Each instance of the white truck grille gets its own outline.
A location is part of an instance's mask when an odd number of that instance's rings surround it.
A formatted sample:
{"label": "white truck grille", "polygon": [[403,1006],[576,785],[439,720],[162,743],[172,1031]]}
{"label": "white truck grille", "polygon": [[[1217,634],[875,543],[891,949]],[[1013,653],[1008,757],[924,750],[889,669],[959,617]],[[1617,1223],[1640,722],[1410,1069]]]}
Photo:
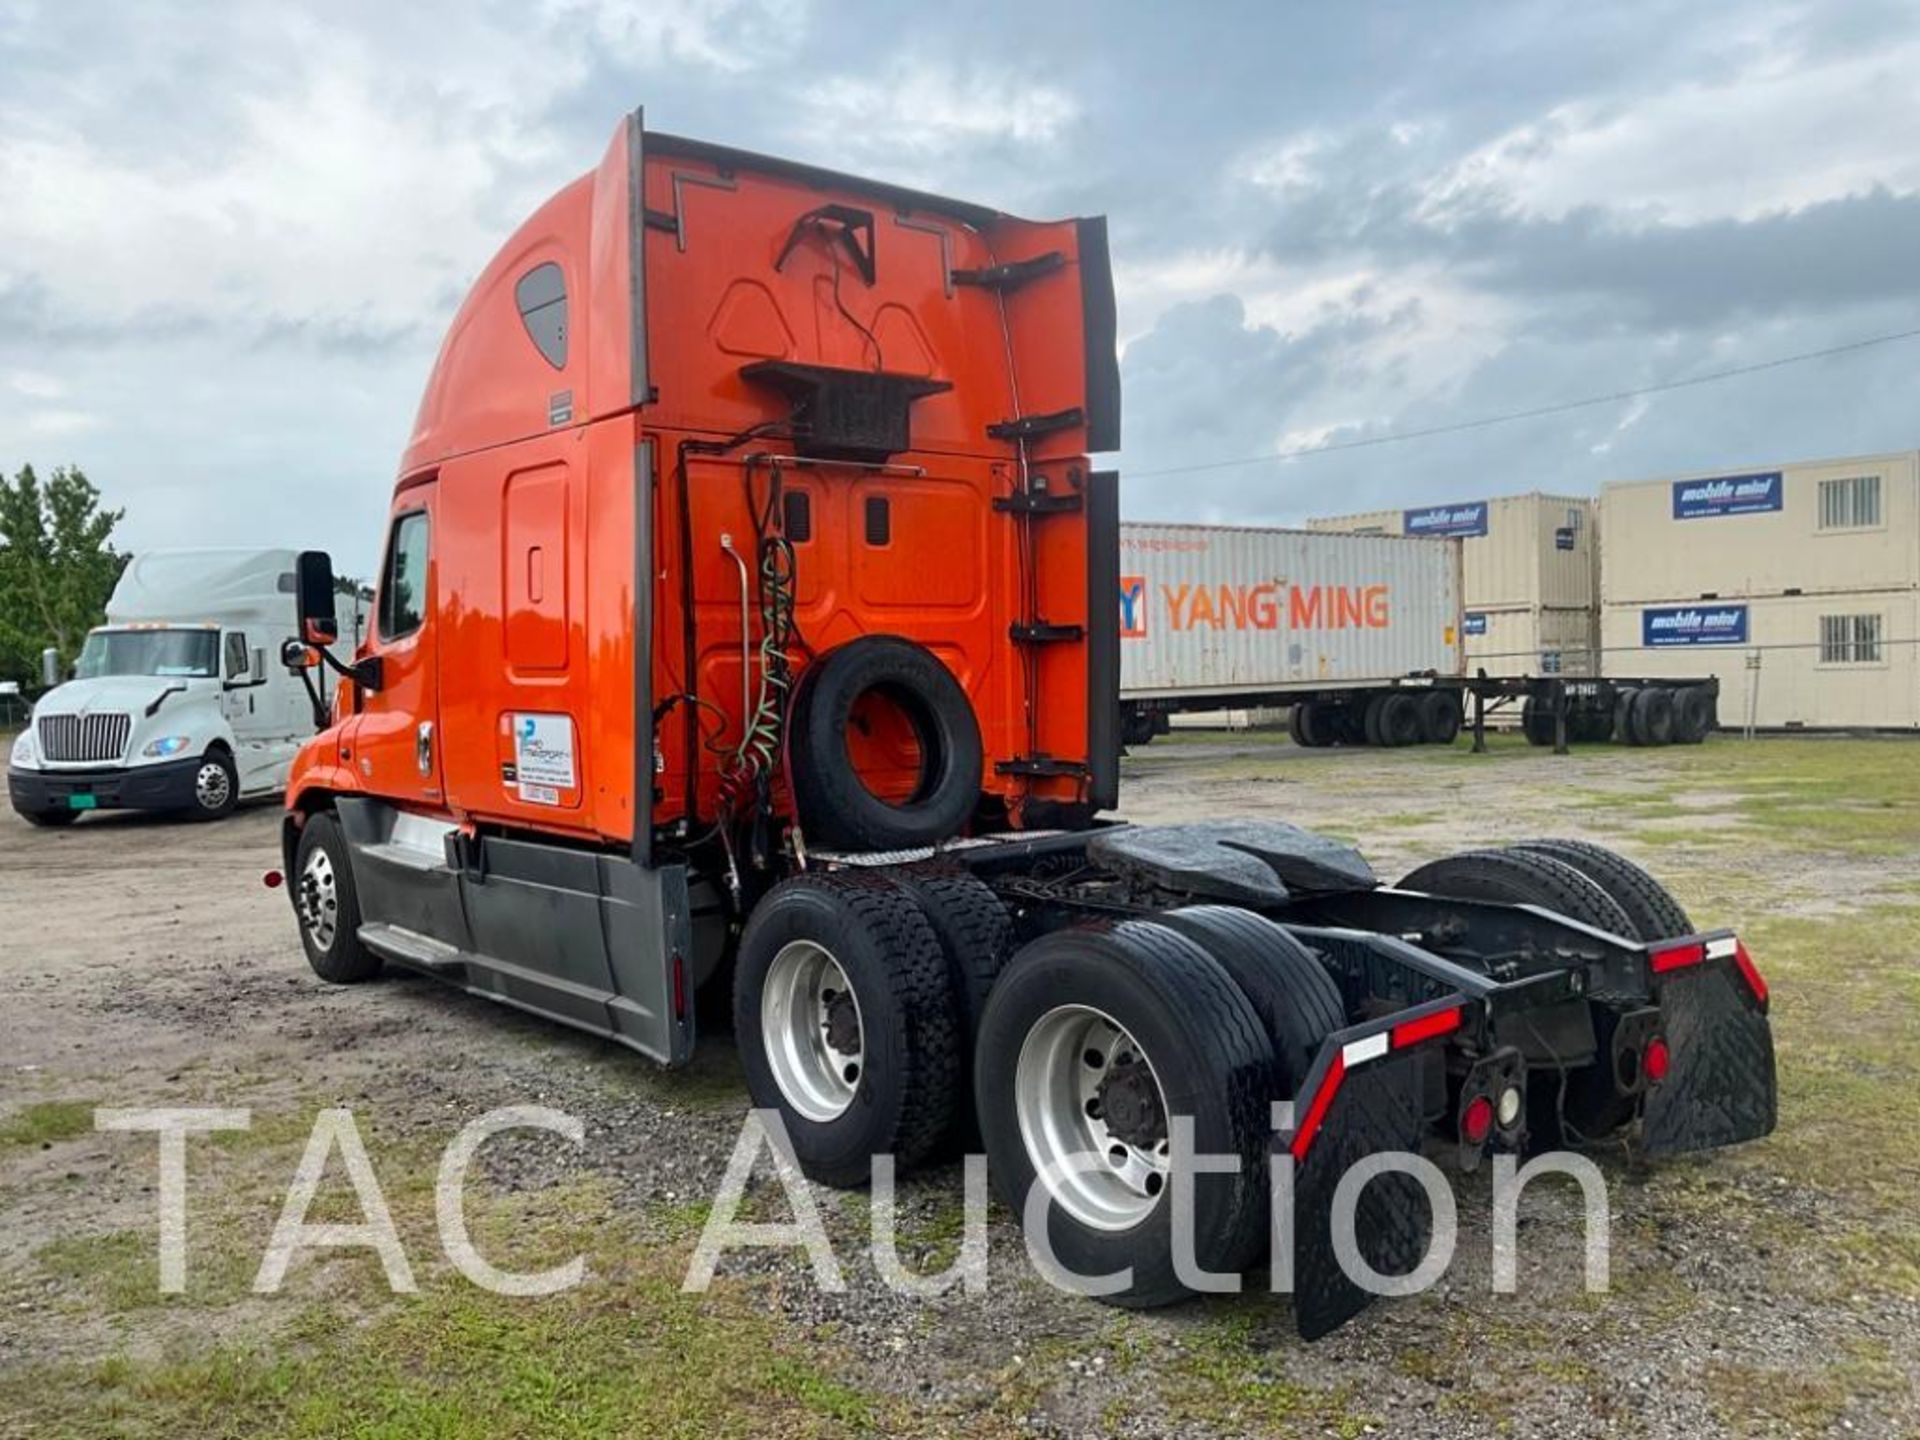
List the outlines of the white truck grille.
{"label": "white truck grille", "polygon": [[85,715],[60,714],[37,717],[36,725],[41,756],[46,760],[56,762],[117,762],[123,757],[132,730],[132,717],[125,713],[102,713]]}

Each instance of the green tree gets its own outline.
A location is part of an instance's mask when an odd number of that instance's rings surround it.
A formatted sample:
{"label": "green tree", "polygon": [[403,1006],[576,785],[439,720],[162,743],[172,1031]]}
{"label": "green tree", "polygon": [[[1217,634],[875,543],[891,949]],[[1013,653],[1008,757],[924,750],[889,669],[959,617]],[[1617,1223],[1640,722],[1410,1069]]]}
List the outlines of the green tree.
{"label": "green tree", "polygon": [[77,467],[58,467],[43,481],[26,465],[10,480],[0,473],[0,674],[37,681],[40,651],[51,645],[59,651],[63,667],[72,663],[88,630],[103,621],[106,602],[128,558],[112,549],[109,538],[125,511],[101,509],[99,491]]}

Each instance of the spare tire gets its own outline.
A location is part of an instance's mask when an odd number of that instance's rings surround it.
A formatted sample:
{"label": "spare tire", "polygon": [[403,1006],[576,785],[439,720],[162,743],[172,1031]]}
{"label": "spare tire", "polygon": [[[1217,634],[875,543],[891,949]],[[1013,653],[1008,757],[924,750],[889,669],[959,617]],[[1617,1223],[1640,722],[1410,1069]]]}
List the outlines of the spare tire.
{"label": "spare tire", "polygon": [[1669,687],[1649,686],[1639,691],[1632,702],[1629,733],[1633,744],[1644,746],[1664,746],[1672,743],[1675,737],[1675,716],[1674,693]]}
{"label": "spare tire", "polygon": [[[794,698],[789,722],[788,777],[800,822],[811,841],[826,848],[873,851],[929,846],[958,834],[971,816],[980,797],[983,749],[977,717],[959,681],[929,649],[898,636],[863,636],[833,650],[806,667]],[[868,776],[883,781],[883,790],[872,789]]]}

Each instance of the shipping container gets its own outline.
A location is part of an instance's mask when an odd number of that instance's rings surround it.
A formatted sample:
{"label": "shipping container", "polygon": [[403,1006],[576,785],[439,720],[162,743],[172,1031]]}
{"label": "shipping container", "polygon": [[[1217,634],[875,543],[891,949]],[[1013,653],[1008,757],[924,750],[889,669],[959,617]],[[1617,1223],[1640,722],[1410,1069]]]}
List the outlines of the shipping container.
{"label": "shipping container", "polygon": [[1674,600],[1905,590],[1920,585],[1920,455],[1911,452],[1708,472],[1606,486],[1601,495],[1601,527],[1608,541],[1602,563],[1602,599],[1609,604],[1653,603]]}
{"label": "shipping container", "polygon": [[1457,678],[1466,672],[1462,636],[1461,550],[1458,541],[1197,525],[1124,524],[1121,535],[1122,696],[1187,701],[1198,696],[1248,696],[1377,683],[1432,673]]}
{"label": "shipping container", "polygon": [[1915,640],[1920,634],[1920,593],[1908,589],[1792,596],[1761,596],[1715,601],[1688,599],[1604,606],[1602,632],[1607,672],[1656,678],[1713,675],[1721,681],[1720,724],[1727,729],[1752,724],[1761,729],[1920,729],[1920,679]]}
{"label": "shipping container", "polygon": [[1539,607],[1478,609],[1468,605],[1463,624],[1468,671],[1483,669],[1494,676],[1515,674],[1592,676],[1600,673],[1598,614],[1593,608],[1566,609]]}
{"label": "shipping container", "polygon": [[1463,542],[1464,598],[1468,610],[1509,610],[1522,608],[1591,609],[1597,602],[1599,552],[1592,497],[1529,494],[1314,519],[1306,523],[1309,530],[1394,535],[1456,537]]}

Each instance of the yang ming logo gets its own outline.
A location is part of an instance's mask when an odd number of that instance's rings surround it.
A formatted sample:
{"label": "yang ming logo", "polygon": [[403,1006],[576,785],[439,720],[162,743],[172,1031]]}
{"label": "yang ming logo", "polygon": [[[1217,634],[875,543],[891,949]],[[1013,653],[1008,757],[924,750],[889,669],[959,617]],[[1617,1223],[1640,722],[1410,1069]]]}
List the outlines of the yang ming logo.
{"label": "yang ming logo", "polygon": [[1119,593],[1120,617],[1119,633],[1122,638],[1144,638],[1147,632],[1146,621],[1146,578],[1141,576],[1124,576],[1120,578]]}

